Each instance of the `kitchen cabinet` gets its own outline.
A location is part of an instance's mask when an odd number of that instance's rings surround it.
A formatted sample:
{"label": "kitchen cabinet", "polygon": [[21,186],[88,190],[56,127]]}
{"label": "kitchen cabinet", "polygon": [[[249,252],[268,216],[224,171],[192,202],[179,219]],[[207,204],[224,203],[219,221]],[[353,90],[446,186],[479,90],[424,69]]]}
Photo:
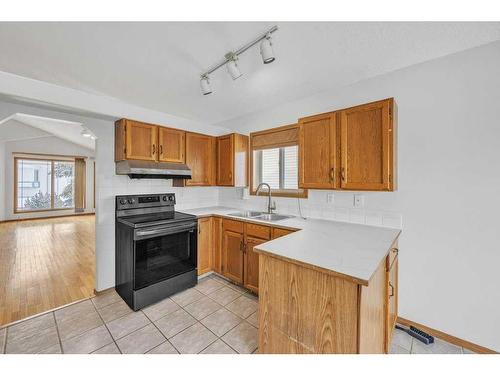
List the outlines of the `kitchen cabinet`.
{"label": "kitchen cabinet", "polygon": [[192,178],[184,181],[186,186],[207,186],[214,185],[215,151],[215,138],[211,136],[195,133],[187,132],[185,137],[186,139],[186,164],[191,170],[192,174]]}
{"label": "kitchen cabinet", "polygon": [[218,273],[222,275],[222,218],[218,217],[213,217],[213,254],[214,252],[213,261],[213,270]]}
{"label": "kitchen cabinet", "polygon": [[217,155],[216,162],[217,166],[216,179],[217,186],[225,186],[244,187],[248,185],[248,173],[247,169],[248,161],[248,154],[249,140],[248,136],[234,133],[228,135],[217,137]]}
{"label": "kitchen cabinet", "polygon": [[259,289],[259,254],[254,251],[254,247],[267,241],[269,241],[249,236],[247,236],[245,241],[244,264],[244,281],[243,286],[248,289],[257,294]]}
{"label": "kitchen cabinet", "polygon": [[341,188],[351,190],[364,190],[381,191],[394,189],[394,166],[393,121],[393,99],[388,99],[343,110],[340,113],[341,141]]}
{"label": "kitchen cabinet", "polygon": [[281,228],[273,227],[272,230],[272,239],[275,239],[280,237],[285,236],[294,232],[295,232],[294,230],[290,230]]}
{"label": "kitchen cabinet", "polygon": [[224,219],[222,225],[223,229],[222,238],[222,274],[234,282],[242,284],[243,282],[243,268],[244,256],[243,252],[244,244],[244,224],[238,221],[228,220]]}
{"label": "kitchen cabinet", "polygon": [[212,222],[212,218],[208,217],[198,219],[198,225],[197,248],[197,268],[198,270],[197,274],[201,275],[212,270],[213,266],[213,239]]}
{"label": "kitchen cabinet", "polygon": [[118,161],[127,159],[151,161],[156,161],[158,157],[158,135],[157,126],[127,119],[121,119],[115,123],[115,161]]}
{"label": "kitchen cabinet", "polygon": [[398,310],[398,255],[397,257],[398,249],[394,247],[387,258],[387,269],[386,273],[387,287],[387,300],[386,304],[387,308],[387,313],[386,338],[387,336],[386,345],[386,352],[389,351],[391,339],[392,338],[397,318]]}
{"label": "kitchen cabinet", "polygon": [[332,189],[339,186],[336,176],[338,171],[337,122],[337,114],[333,112],[299,119],[299,187],[304,189],[308,188],[317,189]]}
{"label": "kitchen cabinet", "polygon": [[185,132],[180,130],[162,127],[158,127],[158,161],[162,162],[183,163],[185,162]]}

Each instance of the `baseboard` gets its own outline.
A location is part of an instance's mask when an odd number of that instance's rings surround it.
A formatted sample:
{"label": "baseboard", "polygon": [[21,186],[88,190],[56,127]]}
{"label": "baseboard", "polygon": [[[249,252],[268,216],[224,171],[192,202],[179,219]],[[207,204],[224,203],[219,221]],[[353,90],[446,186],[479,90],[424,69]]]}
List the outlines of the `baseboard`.
{"label": "baseboard", "polygon": [[397,317],[397,322],[403,325],[408,326],[413,326],[430,334],[433,336],[453,344],[470,350],[476,353],[485,354],[498,354],[498,352],[473,343],[456,337],[443,332],[412,321],[401,317]]}
{"label": "baseboard", "polygon": [[78,216],[95,215],[95,212],[85,212],[81,213],[74,213],[63,215],[59,215],[42,217],[38,217],[22,218],[5,220],[1,220],[0,223],[18,222],[22,221],[43,220],[56,218],[60,218]]}

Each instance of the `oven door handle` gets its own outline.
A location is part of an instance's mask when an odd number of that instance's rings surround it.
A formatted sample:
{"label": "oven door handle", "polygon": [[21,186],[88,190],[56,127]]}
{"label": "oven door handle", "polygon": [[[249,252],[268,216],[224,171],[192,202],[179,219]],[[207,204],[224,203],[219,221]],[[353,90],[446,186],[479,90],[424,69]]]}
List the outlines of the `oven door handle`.
{"label": "oven door handle", "polygon": [[166,235],[184,232],[188,231],[190,232],[196,230],[196,224],[192,223],[188,225],[182,225],[166,227],[156,229],[148,230],[140,230],[135,233],[136,238],[144,237],[157,236]]}

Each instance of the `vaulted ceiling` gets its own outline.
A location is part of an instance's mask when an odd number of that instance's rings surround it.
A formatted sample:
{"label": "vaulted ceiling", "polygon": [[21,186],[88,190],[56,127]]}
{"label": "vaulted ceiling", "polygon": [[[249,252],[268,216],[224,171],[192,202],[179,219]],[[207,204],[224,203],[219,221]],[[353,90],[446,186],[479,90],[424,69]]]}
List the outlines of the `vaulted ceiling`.
{"label": "vaulted ceiling", "polygon": [[130,103],[207,123],[213,124],[378,75],[500,39],[500,23],[332,23],[284,22],[277,23],[279,29],[273,36],[276,61],[268,65],[262,65],[257,45],[240,57],[240,66],[244,76],[233,82],[223,68],[212,75],[213,95],[201,96],[199,88],[199,76],[202,71],[222,58],[226,52],[237,49],[273,24],[257,22],[245,23],[0,23],[0,70],[84,91],[115,97]]}

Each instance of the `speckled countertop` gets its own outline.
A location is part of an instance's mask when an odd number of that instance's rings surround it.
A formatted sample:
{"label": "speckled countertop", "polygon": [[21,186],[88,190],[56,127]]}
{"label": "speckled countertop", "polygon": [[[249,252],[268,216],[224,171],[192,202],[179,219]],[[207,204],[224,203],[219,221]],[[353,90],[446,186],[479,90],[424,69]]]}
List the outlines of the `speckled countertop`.
{"label": "speckled countertop", "polygon": [[401,232],[399,229],[387,228],[319,219],[303,219],[296,217],[272,223],[256,219],[237,218],[228,214],[243,210],[233,208],[217,206],[197,209],[181,210],[185,212],[200,217],[216,215],[233,219],[270,225],[284,228],[299,229],[296,232],[258,245],[255,249],[261,252],[313,266],[347,276],[366,286],[369,281]]}

